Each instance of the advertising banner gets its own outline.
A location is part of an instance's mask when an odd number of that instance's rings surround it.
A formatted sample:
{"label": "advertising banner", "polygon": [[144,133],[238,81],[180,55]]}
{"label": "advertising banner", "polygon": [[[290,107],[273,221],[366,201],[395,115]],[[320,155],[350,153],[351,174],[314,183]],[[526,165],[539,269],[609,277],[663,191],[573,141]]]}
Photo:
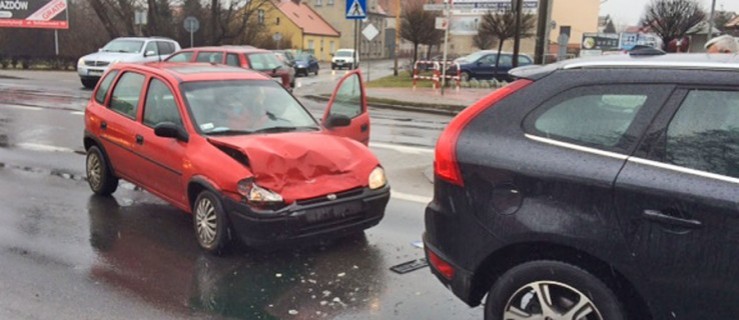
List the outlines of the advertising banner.
{"label": "advertising banner", "polygon": [[29,28],[52,29],[68,29],[68,11],[67,0],[0,0],[0,28]]}

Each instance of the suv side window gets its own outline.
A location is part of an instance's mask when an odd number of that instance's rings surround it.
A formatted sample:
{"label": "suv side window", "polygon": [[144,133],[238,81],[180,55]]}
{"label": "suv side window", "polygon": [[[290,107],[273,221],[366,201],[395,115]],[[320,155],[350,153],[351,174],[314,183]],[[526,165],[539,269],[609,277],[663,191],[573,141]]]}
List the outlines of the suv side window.
{"label": "suv side window", "polygon": [[174,96],[169,88],[161,81],[154,78],[150,82],[145,101],[143,120],[144,124],[148,126],[153,127],[162,122],[171,122],[178,125],[182,125],[182,121],[177,106]]}
{"label": "suv side window", "polygon": [[143,75],[131,72],[126,72],[121,76],[113,90],[110,102],[110,109],[111,109],[128,117],[134,119],[136,118],[137,110],[141,91],[145,78]]}
{"label": "suv side window", "polygon": [[671,121],[667,129],[665,145],[665,158],[666,162],[685,167],[739,178],[739,92],[733,91],[722,91],[692,90],[688,94]]}
{"label": "suv side window", "polygon": [[167,59],[167,61],[172,62],[190,62],[194,53],[195,52],[189,51],[187,52],[181,52],[172,56]]}
{"label": "suv side window", "polygon": [[[656,109],[662,105],[670,93],[671,87],[656,85],[610,85],[606,86],[597,86],[579,87],[561,93],[547,101],[527,117],[525,124],[527,131],[539,136],[606,150],[625,151],[633,147],[640,132],[630,131],[633,125],[638,122],[637,129],[642,130],[648,125]],[[643,112],[646,106],[656,106]],[[644,112],[650,113],[645,116]]]}
{"label": "suv side window", "polygon": [[216,63],[220,63],[219,64],[223,62],[223,52],[202,51],[200,52],[199,52],[196,58],[196,62]]}
{"label": "suv side window", "polygon": [[108,73],[102,81],[95,95],[95,101],[103,105],[109,89],[112,82],[115,78],[118,73],[118,70],[113,70]]}

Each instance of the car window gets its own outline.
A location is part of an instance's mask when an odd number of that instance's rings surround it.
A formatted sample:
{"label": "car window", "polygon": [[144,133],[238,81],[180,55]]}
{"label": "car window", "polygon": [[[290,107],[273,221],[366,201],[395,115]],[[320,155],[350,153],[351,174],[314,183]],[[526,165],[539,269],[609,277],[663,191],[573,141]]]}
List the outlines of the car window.
{"label": "car window", "polygon": [[359,76],[355,74],[344,81],[338,90],[335,99],[331,108],[331,114],[337,114],[344,115],[350,118],[356,117],[363,112],[361,99],[362,95],[359,78]]}
{"label": "car window", "polygon": [[531,59],[527,56],[525,56],[519,55],[517,61],[518,59],[518,63],[520,66],[527,65],[528,65],[532,63]]}
{"label": "car window", "polygon": [[735,177],[739,177],[739,92],[733,91],[720,91],[694,90],[689,92],[668,126],[666,137],[665,156],[667,162],[677,165],[718,174]]}
{"label": "car window", "polygon": [[[480,63],[490,65],[494,65],[496,60],[496,56],[498,56],[494,54],[490,54],[477,61]],[[502,58],[505,56],[501,56],[501,61],[503,60]]]}
{"label": "car window", "polygon": [[217,63],[222,63],[223,61],[223,52],[202,51],[197,54],[196,62]]}
{"label": "car window", "polygon": [[110,103],[110,109],[134,119],[135,119],[140,95],[145,78],[143,75],[131,72],[125,72],[117,82],[113,90]]}
{"label": "car window", "polygon": [[238,56],[235,54],[231,54],[230,52],[227,56],[226,63],[228,65],[239,67],[241,66],[239,60]]}
{"label": "car window", "polygon": [[187,62],[191,61],[194,52],[188,51],[190,52],[181,52],[171,56],[165,61],[176,62]]}
{"label": "car window", "polygon": [[173,95],[170,89],[161,81],[157,79],[152,79],[149,85],[145,101],[143,121],[145,125],[153,127],[162,122],[171,122],[178,125],[182,125],[182,121]]}
{"label": "car window", "polygon": [[160,56],[161,55],[167,55],[171,54],[175,52],[175,46],[171,42],[163,41],[157,41]]}
{"label": "car window", "polygon": [[545,137],[597,148],[622,151],[633,146],[636,140],[632,135],[626,134],[636,119],[640,119],[640,129],[646,126],[649,120],[645,117],[636,117],[646,104],[661,105],[669,93],[668,89],[655,86],[623,85],[610,85],[608,86],[595,86],[575,88],[560,94],[549,100],[532,113],[526,121],[529,125],[526,131],[532,131],[537,135]]}
{"label": "car window", "polygon": [[208,81],[186,82],[181,85],[183,96],[193,118],[193,123],[203,134],[216,134],[234,131],[252,131],[283,127],[294,127],[298,130],[307,129],[317,130],[318,126],[315,120],[305,108],[279,84],[270,80],[220,80],[218,81]]}
{"label": "car window", "polygon": [[152,55],[158,55],[159,50],[158,50],[156,41],[151,41],[147,43],[144,53],[147,55],[151,56]]}
{"label": "car window", "polygon": [[264,53],[257,53],[248,55],[249,64],[251,69],[259,71],[265,71],[272,70],[283,65],[277,58],[275,54],[271,52]]}
{"label": "car window", "polygon": [[[499,58],[498,66],[502,68],[511,68],[513,60],[511,55],[501,55],[500,60]],[[492,64],[495,64],[494,60]]]}
{"label": "car window", "polygon": [[105,99],[110,86],[112,82],[115,78],[118,73],[118,70],[112,70],[103,78],[99,87],[95,94],[95,101],[101,104],[105,103]]}

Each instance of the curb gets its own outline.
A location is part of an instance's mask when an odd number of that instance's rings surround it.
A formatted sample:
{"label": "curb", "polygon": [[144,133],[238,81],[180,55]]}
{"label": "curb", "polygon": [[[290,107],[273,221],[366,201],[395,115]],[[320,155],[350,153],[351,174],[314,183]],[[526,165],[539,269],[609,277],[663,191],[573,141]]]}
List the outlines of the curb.
{"label": "curb", "polygon": [[[437,105],[412,103],[387,99],[382,99],[380,102],[368,96],[368,103],[370,107],[414,112],[435,114],[453,116],[457,114],[465,108],[465,106],[457,105]],[[314,95],[310,94],[301,96],[301,97],[315,101],[326,102],[330,100],[330,97],[322,95]]]}

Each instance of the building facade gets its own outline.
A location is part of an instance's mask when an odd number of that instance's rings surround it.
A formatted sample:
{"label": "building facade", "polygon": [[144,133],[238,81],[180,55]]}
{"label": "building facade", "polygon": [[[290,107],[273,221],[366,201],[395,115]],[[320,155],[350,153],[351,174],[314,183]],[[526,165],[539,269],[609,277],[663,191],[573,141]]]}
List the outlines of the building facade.
{"label": "building facade", "polygon": [[303,3],[286,0],[271,2],[268,8],[264,8],[262,12],[258,12],[259,23],[263,23],[270,34],[274,34],[279,33],[282,42],[286,44],[291,43],[293,48],[281,47],[283,49],[295,49],[305,51],[312,52],[319,61],[329,61],[333,52],[340,46],[341,33],[333,27],[316,12],[310,7]]}
{"label": "building facade", "polygon": [[[361,40],[360,57],[367,59],[380,59],[389,57],[388,51],[385,41],[388,15],[377,0],[367,0],[367,20],[357,22],[359,30],[358,34]],[[319,14],[336,29],[341,31],[341,36],[339,48],[354,48],[355,35],[355,20],[346,19],[346,0],[303,0],[302,4],[306,4]],[[361,33],[370,23],[379,31],[378,35],[370,41],[365,38]]]}

